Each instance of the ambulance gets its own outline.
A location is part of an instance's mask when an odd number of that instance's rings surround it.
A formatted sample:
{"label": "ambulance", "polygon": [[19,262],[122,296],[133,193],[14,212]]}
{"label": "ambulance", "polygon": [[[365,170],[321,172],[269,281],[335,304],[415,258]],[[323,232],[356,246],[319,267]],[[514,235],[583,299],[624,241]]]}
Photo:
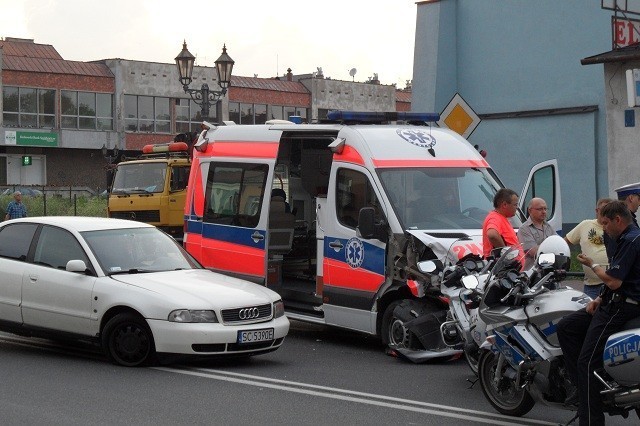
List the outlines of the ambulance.
{"label": "ambulance", "polygon": [[[436,258],[451,263],[469,253],[482,254],[482,222],[493,206],[493,196],[503,185],[483,157],[470,143],[455,132],[430,124],[438,120],[438,114],[406,113],[371,113],[330,111],[328,121],[317,124],[296,124],[281,121],[262,125],[206,125],[194,147],[184,215],[184,248],[207,268],[264,285],[282,295],[288,318],[339,327],[379,336],[384,344],[419,352],[425,358],[459,354],[440,341],[439,326],[448,310],[436,277],[419,272],[417,262]],[[550,209],[550,224],[561,229],[560,190],[556,159],[537,164],[530,172],[520,200],[522,206],[535,196],[544,198]],[[425,336],[415,336],[394,311],[401,304],[417,317],[434,314]],[[512,222],[516,229],[524,219],[521,210]]]}

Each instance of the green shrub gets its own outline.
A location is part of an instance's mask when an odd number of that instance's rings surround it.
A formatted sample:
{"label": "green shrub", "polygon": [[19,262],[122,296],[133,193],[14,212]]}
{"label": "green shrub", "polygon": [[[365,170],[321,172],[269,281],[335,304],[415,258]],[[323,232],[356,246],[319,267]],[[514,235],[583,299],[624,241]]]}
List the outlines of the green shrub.
{"label": "green shrub", "polygon": [[[23,196],[22,201],[25,205],[28,216],[82,216],[107,217],[107,199],[102,197],[88,197],[84,196],[73,198],[54,196],[32,197],[27,197]],[[8,203],[14,198],[10,195],[0,196],[0,211],[3,220]]]}

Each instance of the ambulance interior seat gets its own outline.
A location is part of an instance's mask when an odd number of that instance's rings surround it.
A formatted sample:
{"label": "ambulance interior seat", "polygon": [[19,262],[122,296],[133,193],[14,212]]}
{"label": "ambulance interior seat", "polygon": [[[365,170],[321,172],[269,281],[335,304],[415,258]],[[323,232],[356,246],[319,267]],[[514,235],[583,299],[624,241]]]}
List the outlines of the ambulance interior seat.
{"label": "ambulance interior seat", "polygon": [[293,240],[295,224],[295,216],[291,213],[287,211],[287,207],[285,199],[276,188],[272,193],[269,214],[269,250],[270,254],[287,254],[291,249]]}

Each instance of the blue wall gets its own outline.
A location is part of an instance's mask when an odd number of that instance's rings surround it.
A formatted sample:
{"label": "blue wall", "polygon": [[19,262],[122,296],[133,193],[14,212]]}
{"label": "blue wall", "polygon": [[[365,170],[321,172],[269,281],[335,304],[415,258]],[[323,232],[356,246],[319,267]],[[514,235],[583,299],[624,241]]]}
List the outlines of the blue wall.
{"label": "blue wall", "polygon": [[602,65],[582,66],[580,59],[611,50],[610,11],[601,10],[599,0],[482,0],[441,0],[439,3],[418,3],[412,105],[414,111],[442,111],[457,90],[478,114],[502,113],[595,105],[598,109],[591,112],[538,117],[485,119],[468,139],[488,151],[488,160],[506,185],[519,192],[530,168],[537,162],[552,158],[559,159],[564,223],[574,223],[593,216],[596,198],[610,195],[607,183],[607,144],[606,139],[604,81]]}

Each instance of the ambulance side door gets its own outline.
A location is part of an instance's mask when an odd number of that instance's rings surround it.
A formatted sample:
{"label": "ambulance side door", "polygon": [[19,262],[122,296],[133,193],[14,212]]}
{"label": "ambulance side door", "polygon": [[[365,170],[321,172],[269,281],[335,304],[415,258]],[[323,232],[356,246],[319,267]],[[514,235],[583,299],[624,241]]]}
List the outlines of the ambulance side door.
{"label": "ambulance side door", "polygon": [[548,209],[547,214],[547,221],[557,232],[561,233],[562,229],[562,213],[560,183],[558,169],[558,164],[556,159],[552,159],[536,164],[530,171],[525,186],[524,186],[519,199],[520,208],[526,215],[528,203],[531,199],[536,197],[544,199],[547,204]]}
{"label": "ambulance side door", "polygon": [[200,262],[206,267],[213,270],[259,283],[264,283],[266,272],[266,236],[269,202],[267,186],[272,181],[273,161],[248,159],[237,160],[229,159],[216,159],[207,164],[206,179],[203,174],[204,202],[202,217]]}
{"label": "ambulance side door", "polygon": [[339,164],[334,163],[331,173],[327,201],[327,218],[325,226],[323,271],[324,287],[323,291],[325,320],[327,324],[331,324],[371,333],[375,331],[375,318],[371,312],[375,295],[385,278],[386,243],[377,239],[364,239],[357,236],[358,215],[362,207],[375,207],[377,218],[384,218],[380,195],[368,170],[361,166],[347,163]]}

